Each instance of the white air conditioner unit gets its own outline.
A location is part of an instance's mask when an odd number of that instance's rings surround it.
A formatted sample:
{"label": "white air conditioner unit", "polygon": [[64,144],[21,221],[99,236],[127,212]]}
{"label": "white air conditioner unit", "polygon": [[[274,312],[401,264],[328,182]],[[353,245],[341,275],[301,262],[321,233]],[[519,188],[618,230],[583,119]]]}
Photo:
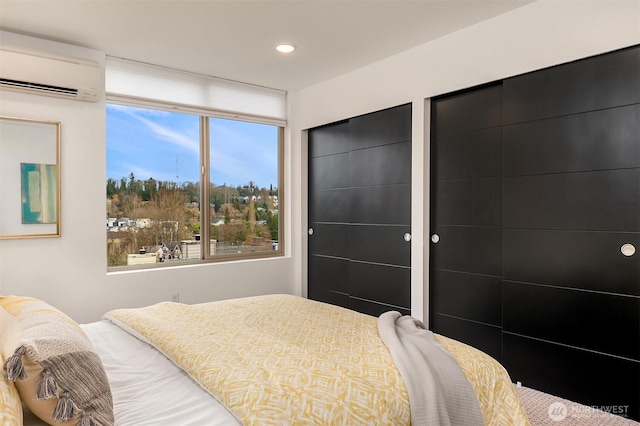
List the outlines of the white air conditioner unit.
{"label": "white air conditioner unit", "polygon": [[30,93],[93,102],[98,101],[103,91],[103,81],[101,68],[99,62],[77,58],[58,56],[40,52],[30,51],[0,46],[0,89]]}

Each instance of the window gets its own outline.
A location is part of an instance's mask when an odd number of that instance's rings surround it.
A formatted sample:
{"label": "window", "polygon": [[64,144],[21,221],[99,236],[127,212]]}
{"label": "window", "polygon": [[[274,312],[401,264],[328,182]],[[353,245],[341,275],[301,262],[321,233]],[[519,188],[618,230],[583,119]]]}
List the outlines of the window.
{"label": "window", "polygon": [[211,246],[211,255],[265,252],[277,250],[279,241],[279,223],[278,164],[279,128],[274,126],[215,118],[208,118],[210,149],[209,198],[210,238],[217,243]]}
{"label": "window", "polygon": [[282,179],[281,164],[283,140],[282,126],[235,120],[207,115],[176,112],[160,104],[155,108],[136,106],[119,102],[107,104],[107,174],[106,185],[107,207],[107,262],[109,267],[141,267],[146,264],[174,265],[183,262],[206,261],[282,255],[281,238],[282,201],[280,191]]}
{"label": "window", "polygon": [[116,58],[106,57],[105,86],[107,97],[107,261],[109,268],[138,268],[172,264],[282,255],[282,189],[283,128],[286,124],[286,92],[278,90]]}

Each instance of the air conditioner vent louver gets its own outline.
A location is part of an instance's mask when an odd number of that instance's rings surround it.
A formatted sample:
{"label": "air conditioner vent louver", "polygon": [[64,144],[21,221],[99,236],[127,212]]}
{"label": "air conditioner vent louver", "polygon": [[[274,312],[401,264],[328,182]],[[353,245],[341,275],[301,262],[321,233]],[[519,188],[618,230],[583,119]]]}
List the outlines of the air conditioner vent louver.
{"label": "air conditioner vent louver", "polygon": [[86,59],[57,56],[46,52],[22,51],[16,48],[0,45],[0,89],[83,101],[96,102],[100,99],[104,89],[103,73],[100,63]]}
{"label": "air conditioner vent louver", "polygon": [[7,79],[0,78],[0,85],[12,87],[16,88],[29,89],[50,92],[58,94],[63,94],[75,97],[79,90],[68,88],[48,85]]}

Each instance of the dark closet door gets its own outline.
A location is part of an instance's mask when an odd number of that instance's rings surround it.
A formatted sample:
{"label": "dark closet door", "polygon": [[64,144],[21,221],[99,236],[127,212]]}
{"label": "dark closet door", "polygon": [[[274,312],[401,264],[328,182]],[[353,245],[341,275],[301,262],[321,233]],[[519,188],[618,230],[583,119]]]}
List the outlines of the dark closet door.
{"label": "dark closet door", "polygon": [[640,46],[510,78],[496,84],[436,98],[432,101],[431,230],[430,310],[432,330],[478,347],[502,362],[515,382],[588,405],[607,407],[632,418],[640,419],[640,257],[636,251],[640,246]]}
{"label": "dark closet door", "polygon": [[635,47],[508,79],[503,82],[504,111],[503,126],[503,363],[512,376],[532,387],[590,405],[625,408],[618,412],[636,419],[640,418],[640,258],[637,253],[624,255],[623,246],[640,248],[640,48]]}
{"label": "dark closet door", "polygon": [[308,290],[309,298],[335,304],[376,316],[388,310],[397,310],[405,314],[410,313],[410,241],[411,181],[411,105],[408,104],[309,130],[309,251]]}
{"label": "dark closet door", "polygon": [[502,85],[498,84],[436,100],[432,104],[431,182],[430,316],[430,324],[433,331],[473,345],[500,361],[502,353],[502,171]]}

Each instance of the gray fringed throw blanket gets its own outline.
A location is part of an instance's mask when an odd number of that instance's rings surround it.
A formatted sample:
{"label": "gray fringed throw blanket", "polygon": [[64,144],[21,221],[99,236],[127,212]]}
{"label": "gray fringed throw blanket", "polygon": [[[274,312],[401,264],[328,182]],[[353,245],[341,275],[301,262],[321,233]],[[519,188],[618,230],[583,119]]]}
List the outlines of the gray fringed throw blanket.
{"label": "gray fringed throw blanket", "polygon": [[402,316],[399,312],[391,311],[381,315],[378,320],[379,333],[384,343],[388,347],[394,361],[405,383],[410,403],[412,426],[484,425],[483,417],[476,397],[465,375],[459,368],[454,358],[441,345],[436,342],[431,331],[426,330],[422,322],[409,316]]}

